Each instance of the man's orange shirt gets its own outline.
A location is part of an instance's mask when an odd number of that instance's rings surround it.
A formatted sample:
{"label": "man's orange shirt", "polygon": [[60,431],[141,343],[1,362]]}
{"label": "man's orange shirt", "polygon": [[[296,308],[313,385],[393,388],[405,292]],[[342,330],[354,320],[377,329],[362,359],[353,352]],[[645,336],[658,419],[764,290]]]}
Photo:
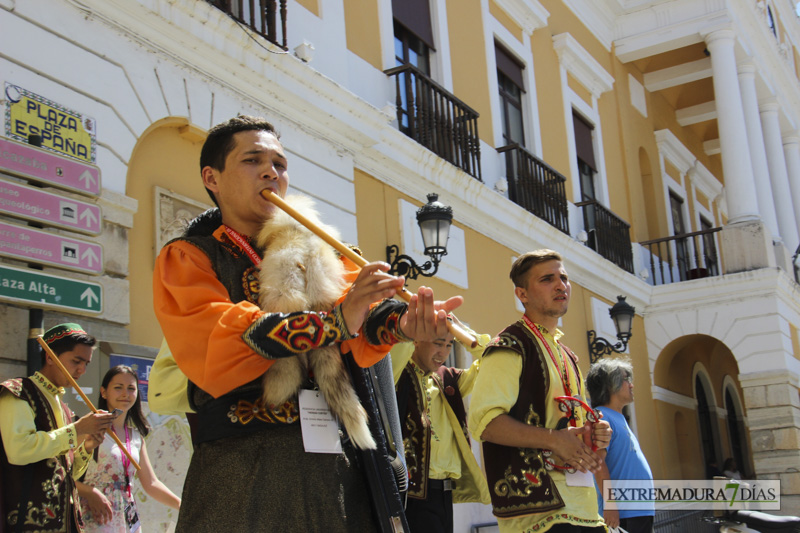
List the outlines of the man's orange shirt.
{"label": "man's orange shirt", "polygon": [[[184,241],[177,241],[163,248],[156,261],[153,284],[155,312],[167,342],[179,367],[190,380],[214,397],[219,397],[263,374],[274,362],[254,353],[242,339],[242,334],[259,318],[265,314],[258,306],[247,301],[232,303],[226,289],[218,279],[207,255],[194,245]],[[351,351],[357,364],[363,367],[371,366],[383,358],[392,346],[385,345],[369,345],[362,333],[356,338],[342,343],[342,352]],[[348,283],[352,283],[358,275],[359,267],[343,257]],[[222,226],[213,233],[218,240],[224,231]]]}

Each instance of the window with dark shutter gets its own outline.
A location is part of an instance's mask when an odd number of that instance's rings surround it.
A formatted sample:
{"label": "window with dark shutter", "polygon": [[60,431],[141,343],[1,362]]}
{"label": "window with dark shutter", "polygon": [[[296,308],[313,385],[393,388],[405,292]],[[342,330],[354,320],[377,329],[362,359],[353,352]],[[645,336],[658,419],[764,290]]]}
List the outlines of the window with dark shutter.
{"label": "window with dark shutter", "polygon": [[396,21],[400,23],[433,50],[435,50],[430,11],[429,0],[392,0],[393,15]]}
{"label": "window with dark shutter", "polygon": [[588,123],[579,115],[573,111],[573,120],[576,149],[578,158],[596,172],[597,168],[594,155],[592,136],[593,126]]}

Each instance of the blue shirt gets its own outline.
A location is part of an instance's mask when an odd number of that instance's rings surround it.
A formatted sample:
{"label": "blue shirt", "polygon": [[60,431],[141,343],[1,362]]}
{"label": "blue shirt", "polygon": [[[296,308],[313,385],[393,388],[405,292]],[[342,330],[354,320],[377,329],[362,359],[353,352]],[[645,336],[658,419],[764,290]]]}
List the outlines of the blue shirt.
{"label": "blue shirt", "polygon": [[[607,420],[613,431],[610,443],[607,450],[606,462],[610,473],[610,480],[653,480],[652,472],[635,435],[630,428],[624,416],[620,413],[608,407],[599,407],[595,409],[603,414],[603,420]],[[653,504],[643,504],[643,508],[636,510],[619,510],[620,519],[638,516],[654,516],[655,512]],[[602,514],[603,499],[598,489],[598,506]]]}

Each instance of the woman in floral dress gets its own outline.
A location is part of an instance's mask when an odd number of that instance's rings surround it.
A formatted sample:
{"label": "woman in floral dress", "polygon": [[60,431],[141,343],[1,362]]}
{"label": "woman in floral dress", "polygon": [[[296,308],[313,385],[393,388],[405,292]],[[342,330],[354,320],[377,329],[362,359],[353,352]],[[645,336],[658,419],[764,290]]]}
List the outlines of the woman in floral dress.
{"label": "woman in floral dress", "polygon": [[[137,472],[134,466],[113,439],[106,437],[90,462],[84,478],[78,484],[86,533],[128,533],[141,532],[140,522],[133,494],[132,481]],[[120,413],[113,423],[113,429],[120,440],[140,466],[138,477],[144,491],[157,501],[176,509],[180,508],[180,499],[156,477],[148,457],[144,439],[150,429],[143,415],[138,390],[138,375],[130,366],[120,365],[112,368],[106,373],[101,386],[98,408],[110,411],[119,409]]]}

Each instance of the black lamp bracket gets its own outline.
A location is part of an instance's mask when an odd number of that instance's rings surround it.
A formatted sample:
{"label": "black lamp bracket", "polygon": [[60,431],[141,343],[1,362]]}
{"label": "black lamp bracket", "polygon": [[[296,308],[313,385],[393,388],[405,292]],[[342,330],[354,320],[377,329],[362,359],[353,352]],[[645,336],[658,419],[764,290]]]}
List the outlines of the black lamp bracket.
{"label": "black lamp bracket", "polygon": [[616,353],[623,353],[627,348],[627,341],[621,341],[613,344],[604,338],[596,336],[595,330],[588,330],[588,338],[590,358],[590,363],[595,363],[603,357]]}
{"label": "black lamp bracket", "polygon": [[400,253],[398,245],[389,245],[386,250],[387,252],[387,260],[390,264],[390,269],[388,273],[397,276],[403,276],[407,280],[412,279],[416,279],[421,275],[427,277],[432,277],[437,273],[439,264],[438,262],[428,261],[421,265],[417,264],[412,257]]}

